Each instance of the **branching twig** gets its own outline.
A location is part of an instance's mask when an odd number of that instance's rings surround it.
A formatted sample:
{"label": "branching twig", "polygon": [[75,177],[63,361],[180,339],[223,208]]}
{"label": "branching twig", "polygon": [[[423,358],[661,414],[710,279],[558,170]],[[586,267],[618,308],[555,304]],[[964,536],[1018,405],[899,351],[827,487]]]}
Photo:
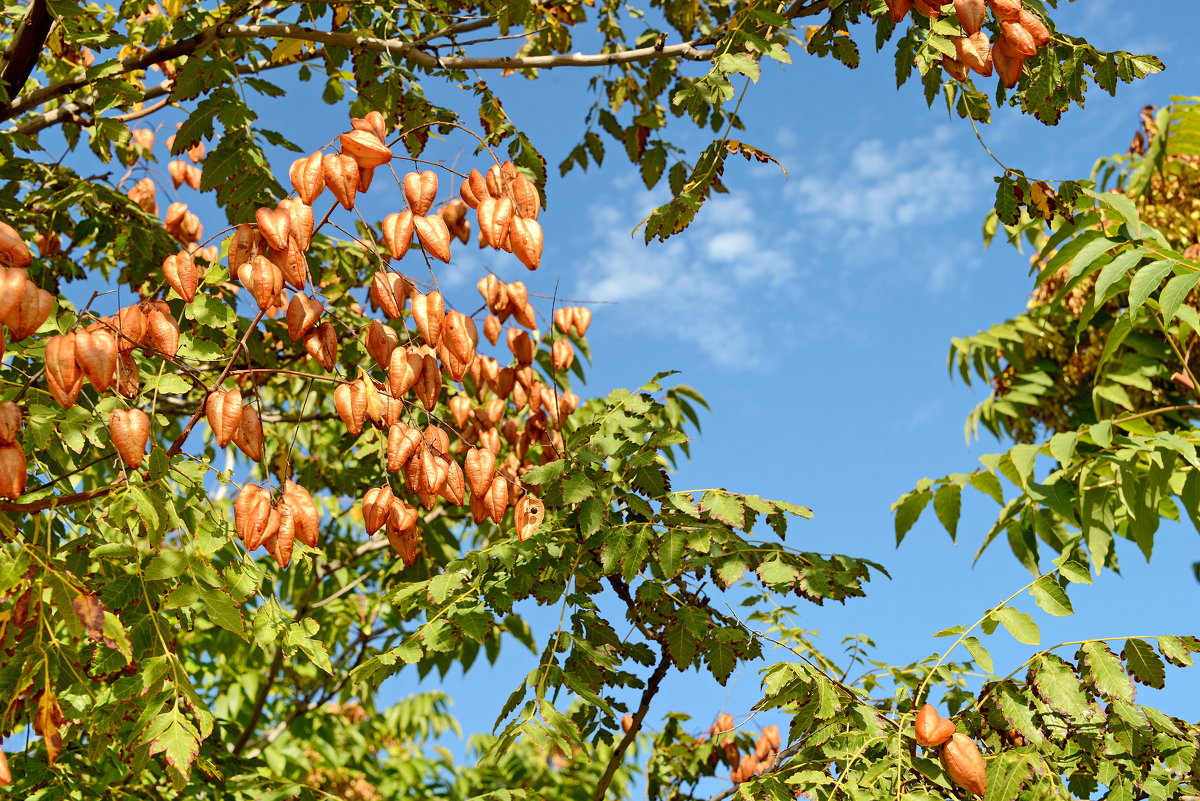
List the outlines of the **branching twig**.
{"label": "branching twig", "polygon": [[593,795],[593,801],[602,801],[621,762],[626,751],[635,738],[648,711],[650,704],[657,693],[671,663],[671,658],[665,644],[661,648],[661,659],[646,684],[638,709],[634,714],[632,724],[614,750]]}

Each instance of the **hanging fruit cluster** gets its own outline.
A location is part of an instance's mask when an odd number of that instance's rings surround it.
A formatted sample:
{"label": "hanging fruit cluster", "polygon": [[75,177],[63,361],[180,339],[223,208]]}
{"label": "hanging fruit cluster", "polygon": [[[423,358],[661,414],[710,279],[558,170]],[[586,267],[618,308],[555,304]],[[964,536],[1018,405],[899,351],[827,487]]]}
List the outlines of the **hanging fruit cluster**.
{"label": "hanging fruit cluster", "polygon": [[[542,380],[534,365],[540,343],[537,314],[522,281],[506,283],[491,273],[477,283],[488,311],[483,333],[493,346],[503,340],[513,359],[509,365],[477,352],[479,333],[475,319],[447,305],[441,293],[389,267],[413,251],[448,263],[452,239],[469,242],[472,226],[467,211],[475,209],[480,245],[511,253],[530,270],[538,268],[542,256],[541,197],[535,184],[509,161],[465,176],[458,195],[439,204],[439,179],[434,171],[409,172],[400,179],[407,207],[382,219],[381,249],[368,248],[381,265],[366,287],[371,305],[385,316],[358,328],[358,339],[375,364],[360,364],[357,378],[295,373],[337,384],[329,396],[340,421],[354,438],[371,432],[380,439],[385,470],[397,478],[367,490],[360,505],[368,535],[381,530],[407,566],[417,559],[421,544],[421,513],[441,503],[468,507],[474,521],[501,524],[511,505],[517,538],[528,539],[544,520],[544,505],[521,487],[521,475],[537,463],[562,458],[562,420],[579,406],[579,397]],[[259,320],[284,314],[287,336],[326,373],[336,373],[345,324],[322,302],[307,258],[317,226],[312,204],[327,190],[348,211],[371,185],[375,169],[392,161],[384,117],[372,111],[339,137],[340,151],[297,158],[288,172],[296,195],[255,211],[254,222],[240,224],[227,239],[228,270],[256,305]],[[174,363],[180,343],[179,321],[165,299],[152,296],[72,331],[46,338],[45,389],[65,408],[74,404],[87,381],[99,394],[111,390],[133,400],[141,390],[135,351]],[[248,481],[239,491],[234,510],[236,533],[249,551],[263,547],[281,567],[289,565],[296,541],[316,547],[320,515],[309,491],[286,478],[278,491]],[[260,403],[244,398],[232,361],[212,386],[189,374],[204,395],[201,406],[170,452],[177,452],[195,420],[203,416],[219,449],[234,445],[250,460],[262,463],[267,439]],[[14,338],[29,336],[49,318],[56,298],[25,279],[32,257],[16,230],[0,224],[0,317]],[[197,265],[197,253],[215,260],[217,249],[200,247],[201,225],[184,203],[170,205],[164,225],[185,247],[161,263],[162,281],[187,305],[203,292],[205,269]],[[0,403],[0,495],[14,499],[25,493],[26,457],[17,441],[23,409],[15,402]],[[140,470],[151,438],[151,416],[139,408],[120,408],[109,414],[109,437],[127,468]],[[571,338],[585,336],[592,316],[584,307],[557,308],[553,319],[561,336],[547,337],[547,374],[565,374],[576,361]],[[199,188],[202,145],[188,151],[192,164],[174,160],[167,166],[176,186]],[[148,179],[135,185],[128,195],[148,212],[158,212],[153,183]],[[153,132],[134,131],[136,143],[147,152],[153,145]],[[445,390],[451,422],[434,416]]]}
{"label": "hanging fruit cluster", "polygon": [[940,758],[943,768],[954,783],[974,795],[983,796],[986,791],[987,779],[984,761],[974,741],[966,735],[958,732],[953,721],[940,716],[933,705],[927,703],[919,710],[915,722],[917,744],[929,748],[941,747]]}
{"label": "hanging fruit cluster", "polygon": [[[943,54],[942,67],[957,81],[966,81],[971,71],[988,78],[995,72],[1007,89],[1018,84],[1026,60],[1032,57],[1051,40],[1051,34],[1045,24],[1032,12],[1024,8],[1020,0],[953,0],[954,12],[966,35],[952,38],[957,53],[953,57]],[[893,22],[901,22],[913,9],[929,18],[938,18],[948,3],[934,0],[886,0]],[[999,37],[994,45],[983,30],[988,5],[992,11]]]}

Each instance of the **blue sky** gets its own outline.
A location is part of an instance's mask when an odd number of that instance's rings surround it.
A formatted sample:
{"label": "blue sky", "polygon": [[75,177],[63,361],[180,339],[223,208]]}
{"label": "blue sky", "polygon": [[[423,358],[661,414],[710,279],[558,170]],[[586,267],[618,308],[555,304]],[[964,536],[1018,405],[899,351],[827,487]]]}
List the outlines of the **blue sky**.
{"label": "blue sky", "polygon": [[[749,129],[734,135],[775,155],[789,172],[731,157],[724,176],[731,193],[713,199],[686,234],[647,248],[630,231],[664,195],[645,191],[635,171],[612,145],[603,169],[550,180],[543,267],[531,276],[514,259],[471,251],[438,274],[449,301],[468,311],[479,303],[473,284],[487,266],[542,293],[600,301],[589,336],[594,358],[586,391],[602,395],[615,386],[635,387],[657,372],[673,369],[708,398],[713,410],[675,482],[677,488],[719,486],[805,504],[817,513],[812,521],[796,521],[788,540],[799,549],[862,555],[886,564],[893,578],[874,581],[867,599],[801,611],[800,625],[823,632],[822,643],[835,654],[842,636],[864,632],[876,641],[875,658],[899,664],[925,657],[946,644],[930,636],[944,627],[973,621],[1030,579],[1000,541],[972,567],[973,554],[999,508],[981,497],[969,498],[955,548],[930,514],[896,550],[889,504],[921,478],[970,469],[979,455],[1004,448],[993,440],[964,444],[963,419],[982,395],[951,380],[945,368],[948,342],[1021,312],[1030,288],[1027,258],[999,243],[985,251],[979,234],[998,170],[965,121],[948,117],[943,103],[928,110],[916,81],[896,91],[891,54],[867,51],[857,71],[796,53],[794,65],[769,65],[741,108]],[[1119,89],[1115,99],[1095,90],[1054,129],[1002,108],[982,134],[998,157],[1038,178],[1084,178],[1095,159],[1126,148],[1142,106],[1200,92],[1200,58],[1191,39],[1200,15],[1194,0],[1137,3],[1092,0],[1065,4],[1055,17],[1061,30],[1086,37],[1099,48],[1157,53],[1168,64],[1165,73]],[[1077,615],[1062,620],[1044,617],[1028,596],[1016,603],[1038,619],[1045,644],[1088,637],[1196,633],[1194,609],[1200,594],[1189,565],[1200,556],[1193,529],[1164,526],[1151,566],[1131,546],[1121,549],[1123,576],[1106,573],[1091,587],[1073,589]],[[582,117],[591,102],[585,71],[559,70],[535,82],[488,76],[516,123],[530,130],[554,166],[580,138]],[[756,665],[736,673],[728,691],[695,674],[671,675],[650,719],[668,709],[686,709],[703,729],[720,710],[744,714],[757,697]],[[466,731],[489,730],[509,689],[534,663],[534,656],[513,653],[489,676],[485,665],[447,686]],[[266,125],[286,130],[309,152],[346,129],[346,116],[320,103],[318,86],[300,83],[285,100],[257,103]],[[1200,674],[1171,669],[1166,693],[1140,692],[1176,715],[1200,718]],[[989,640],[999,673],[1006,673],[1032,653],[999,632]],[[397,188],[373,187],[365,212],[376,219],[401,207]],[[696,153],[708,140],[679,128],[679,137]],[[401,674],[388,691],[412,692],[416,678]],[[282,176],[293,155],[282,154],[272,162]],[[552,627],[558,611],[534,619]],[[465,94],[455,101],[471,117]]]}

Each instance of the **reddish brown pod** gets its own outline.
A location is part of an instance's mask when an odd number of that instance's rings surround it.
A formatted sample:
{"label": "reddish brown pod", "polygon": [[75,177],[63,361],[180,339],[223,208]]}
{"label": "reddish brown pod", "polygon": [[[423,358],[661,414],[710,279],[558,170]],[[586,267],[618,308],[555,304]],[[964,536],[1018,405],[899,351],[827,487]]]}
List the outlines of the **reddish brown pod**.
{"label": "reddish brown pod", "polygon": [[534,534],[544,519],[544,506],[538,498],[532,495],[526,494],[517,501],[514,508],[517,537],[520,542],[526,540]]}
{"label": "reddish brown pod", "polygon": [[403,179],[403,185],[405,196],[413,215],[417,217],[427,215],[436,198],[438,187],[438,177],[433,171],[427,170],[420,173],[412,172],[407,173]]}
{"label": "reddish brown pod", "polygon": [[197,291],[199,280],[199,273],[193,258],[188,251],[182,250],[177,253],[167,257],[162,264],[163,275],[167,283],[185,302],[190,303],[194,298]]}
{"label": "reddish brown pod", "polygon": [[954,733],[941,749],[941,765],[955,784],[973,794],[981,797],[985,794],[987,784],[986,765],[973,739],[964,734]]}
{"label": "reddish brown pod", "polygon": [[332,371],[337,360],[337,344],[336,333],[332,325],[327,321],[321,323],[305,335],[303,340],[306,351],[327,371]]}
{"label": "reddish brown pod", "polygon": [[0,221],[0,266],[24,269],[32,265],[32,254],[17,230],[5,223]]}
{"label": "reddish brown pod", "polygon": [[241,394],[236,388],[227,392],[214,392],[209,395],[206,404],[206,419],[213,433],[218,446],[224,448],[231,442],[241,423],[241,416],[243,407]]}
{"label": "reddish brown pod", "polygon": [[956,49],[957,60],[971,70],[985,77],[991,76],[993,72],[990,41],[983,32],[979,31],[969,36],[956,38],[954,42]]}
{"label": "reddish brown pod", "polygon": [[76,361],[76,335],[72,333],[54,336],[47,341],[45,353],[47,384],[50,392],[63,408],[69,408],[74,402],[82,388],[84,376]]}
{"label": "reddish brown pod", "polygon": [[941,0],[914,0],[913,4],[917,11],[927,18],[934,19],[940,17],[940,12]]}
{"label": "reddish brown pod", "polygon": [[289,176],[293,186],[302,202],[310,206],[325,188],[322,156],[319,152],[295,160],[290,167]]}
{"label": "reddish brown pod", "polygon": [[895,23],[899,23],[906,17],[913,7],[915,0],[885,0],[888,7],[891,19]]}
{"label": "reddish brown pod", "polygon": [[115,381],[118,356],[117,342],[113,334],[107,329],[101,326],[77,333],[75,341],[75,358],[77,364],[85,376],[100,393],[106,391]]}
{"label": "reddish brown pod", "polygon": [[955,14],[967,34],[973,34],[981,29],[986,16],[986,5],[985,0],[954,0]]}
{"label": "reddish brown pod", "polygon": [[988,0],[993,12],[998,21],[1015,21],[1020,15],[1022,8],[1022,4],[1021,0]]}
{"label": "reddish brown pod", "polygon": [[393,158],[392,152],[375,132],[356,129],[350,132],[341,134],[340,141],[342,152],[354,159],[360,169],[372,169],[387,163]]}
{"label": "reddish brown pod", "polygon": [[23,412],[20,406],[12,401],[0,402],[0,445],[12,444],[19,434]]}
{"label": "reddish brown pod", "polygon": [[[14,308],[4,317],[13,341],[21,340],[35,333],[49,317],[55,305],[55,298],[47,291],[39,288],[31,281],[25,280],[19,298]],[[24,272],[20,271],[20,275],[24,279]],[[20,269],[15,267],[10,273]]]}
{"label": "reddish brown pod", "polygon": [[390,513],[394,496],[390,487],[386,486],[368,489],[362,500],[362,512],[368,535],[373,534],[386,524]]}
{"label": "reddish brown pod", "polygon": [[150,431],[150,422],[148,417],[141,409],[116,409],[110,415],[109,427],[110,437],[122,460],[132,469],[139,469],[143,461]]}
{"label": "reddish brown pod", "polygon": [[322,168],[324,181],[339,203],[347,210],[353,210],[356,194],[359,190],[359,167],[357,163],[352,157],[342,154],[328,154],[322,157]]}
{"label": "reddish brown pod", "polygon": [[290,480],[286,480],[284,484],[281,504],[287,504],[292,512],[295,530],[294,538],[310,547],[316,547],[319,539],[320,516],[315,504],[309,492],[302,486]]}
{"label": "reddish brown pod", "polygon": [[935,747],[943,744],[955,733],[956,727],[953,721],[941,717],[932,704],[926,703],[918,712],[915,723],[916,739],[919,744],[926,747]]}
{"label": "reddish brown pod", "polygon": [[28,476],[26,457],[22,447],[15,443],[0,445],[0,496],[15,500],[24,494]]}

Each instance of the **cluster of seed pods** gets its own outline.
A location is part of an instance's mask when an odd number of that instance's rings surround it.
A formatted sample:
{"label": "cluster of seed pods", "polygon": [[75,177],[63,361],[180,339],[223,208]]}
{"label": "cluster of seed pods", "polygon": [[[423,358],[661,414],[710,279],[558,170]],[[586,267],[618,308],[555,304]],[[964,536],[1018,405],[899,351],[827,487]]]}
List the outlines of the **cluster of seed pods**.
{"label": "cluster of seed pods", "polygon": [[[953,0],[954,12],[966,35],[953,38],[956,56],[943,55],[942,66],[957,81],[965,81],[971,71],[987,78],[996,72],[1006,88],[1012,88],[1019,82],[1025,62],[1051,41],[1051,35],[1045,24],[1034,14],[1023,7],[1020,0]],[[935,0],[887,0],[892,20],[899,23],[914,8],[925,17],[938,18],[947,2]],[[989,5],[1001,33],[994,46],[982,29]]]}
{"label": "cluster of seed pods", "polygon": [[711,756],[713,760],[721,758],[731,770],[730,779],[736,785],[748,780],[773,766],[781,747],[781,733],[777,725],[765,725],[756,741],[754,750],[742,755],[730,733],[734,728],[734,720],[732,714],[722,712],[706,734],[713,737],[715,745],[719,747],[719,751],[715,748]]}

